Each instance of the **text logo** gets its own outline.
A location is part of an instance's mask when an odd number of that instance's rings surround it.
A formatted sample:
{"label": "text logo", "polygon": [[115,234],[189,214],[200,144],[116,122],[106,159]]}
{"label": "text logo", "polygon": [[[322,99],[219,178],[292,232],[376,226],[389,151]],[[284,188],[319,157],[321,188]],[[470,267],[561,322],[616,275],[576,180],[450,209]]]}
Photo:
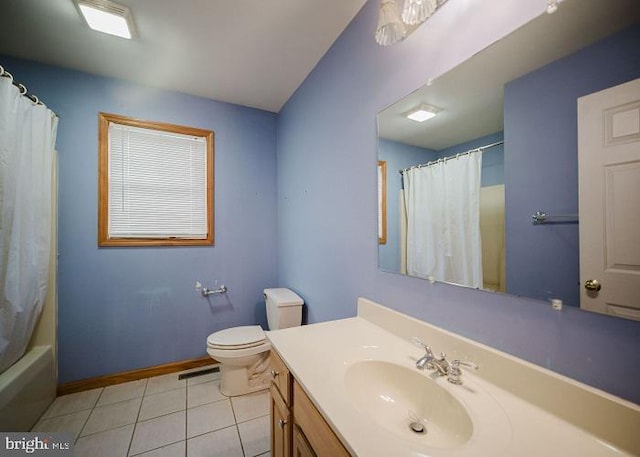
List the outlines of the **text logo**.
{"label": "text logo", "polygon": [[6,456],[33,455],[55,457],[53,456],[68,457],[73,456],[73,435],[69,433],[57,433],[34,432],[30,433],[0,433],[0,457]]}

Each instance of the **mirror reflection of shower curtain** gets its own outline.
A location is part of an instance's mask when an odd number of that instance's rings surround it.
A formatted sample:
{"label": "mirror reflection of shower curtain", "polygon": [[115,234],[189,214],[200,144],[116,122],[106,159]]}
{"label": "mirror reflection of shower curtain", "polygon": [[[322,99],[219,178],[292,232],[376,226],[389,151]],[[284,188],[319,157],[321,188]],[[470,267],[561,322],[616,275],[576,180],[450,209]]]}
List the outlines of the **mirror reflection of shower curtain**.
{"label": "mirror reflection of shower curtain", "polygon": [[475,152],[427,166],[403,170],[404,196],[407,219],[406,244],[406,262],[407,274],[422,278],[455,283],[477,288],[482,288],[482,260],[479,215],[480,183],[482,154]]}
{"label": "mirror reflection of shower curtain", "polygon": [[54,149],[57,127],[57,118],[43,105],[36,105],[26,97],[22,96],[9,78],[0,77],[0,373],[23,355],[43,307],[47,291],[51,242],[52,206],[52,179],[54,171]]}

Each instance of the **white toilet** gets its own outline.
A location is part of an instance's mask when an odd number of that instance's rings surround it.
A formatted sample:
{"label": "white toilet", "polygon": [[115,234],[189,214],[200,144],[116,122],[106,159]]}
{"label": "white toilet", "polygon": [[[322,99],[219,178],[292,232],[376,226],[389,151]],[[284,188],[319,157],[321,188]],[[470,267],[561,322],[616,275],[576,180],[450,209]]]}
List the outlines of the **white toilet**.
{"label": "white toilet", "polygon": [[[207,339],[207,353],[214,359],[221,363],[221,370],[222,376],[220,386],[221,393],[226,396],[237,396],[268,388],[270,380],[270,373],[269,356],[270,344],[266,339],[263,329],[258,325],[233,327],[210,334]],[[282,329],[301,325],[303,300],[291,290],[284,288],[273,288],[264,290],[268,324],[270,330]]]}

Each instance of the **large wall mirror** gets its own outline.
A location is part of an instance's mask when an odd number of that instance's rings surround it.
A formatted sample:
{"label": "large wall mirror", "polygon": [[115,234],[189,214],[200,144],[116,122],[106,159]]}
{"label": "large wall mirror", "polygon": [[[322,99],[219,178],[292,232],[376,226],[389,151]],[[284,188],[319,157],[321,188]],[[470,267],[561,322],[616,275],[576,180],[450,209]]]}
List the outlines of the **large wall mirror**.
{"label": "large wall mirror", "polygon": [[[585,279],[580,276],[580,233],[585,221],[580,221],[577,100],[581,97],[640,78],[640,9],[636,0],[566,0],[554,14],[544,14],[378,114],[378,160],[386,162],[386,241],[378,246],[380,270],[543,300],[560,299],[566,305],[588,307],[584,305]],[[640,183],[640,165],[626,174],[627,211],[635,229],[627,231],[627,249],[618,243],[616,250],[625,251],[625,267],[632,276],[630,300],[607,305],[601,312],[640,320]],[[625,121],[623,136],[637,142],[631,147],[640,152],[640,103],[618,116]],[[588,297],[598,296],[597,287],[608,288],[605,277],[599,283],[589,285]],[[430,118],[422,121],[409,119],[412,115]],[[640,101],[640,93],[631,94]]]}

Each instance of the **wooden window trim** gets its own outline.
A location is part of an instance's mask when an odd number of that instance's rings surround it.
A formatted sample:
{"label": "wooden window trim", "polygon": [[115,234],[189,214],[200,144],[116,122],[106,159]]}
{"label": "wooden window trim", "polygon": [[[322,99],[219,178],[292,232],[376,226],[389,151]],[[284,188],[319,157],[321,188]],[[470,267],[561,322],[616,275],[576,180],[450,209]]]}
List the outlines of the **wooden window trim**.
{"label": "wooden window trim", "polygon": [[[99,112],[99,136],[98,140],[99,148],[99,153],[98,226],[98,247],[121,246],[191,246],[214,245],[214,135],[213,131],[165,123],[141,120],[124,116]],[[108,234],[109,220],[109,204],[108,200],[109,190],[108,173],[109,159],[109,137],[108,132],[110,123],[174,133],[202,137],[206,138],[207,150],[207,238],[202,239],[150,238],[124,238],[110,239]]]}

